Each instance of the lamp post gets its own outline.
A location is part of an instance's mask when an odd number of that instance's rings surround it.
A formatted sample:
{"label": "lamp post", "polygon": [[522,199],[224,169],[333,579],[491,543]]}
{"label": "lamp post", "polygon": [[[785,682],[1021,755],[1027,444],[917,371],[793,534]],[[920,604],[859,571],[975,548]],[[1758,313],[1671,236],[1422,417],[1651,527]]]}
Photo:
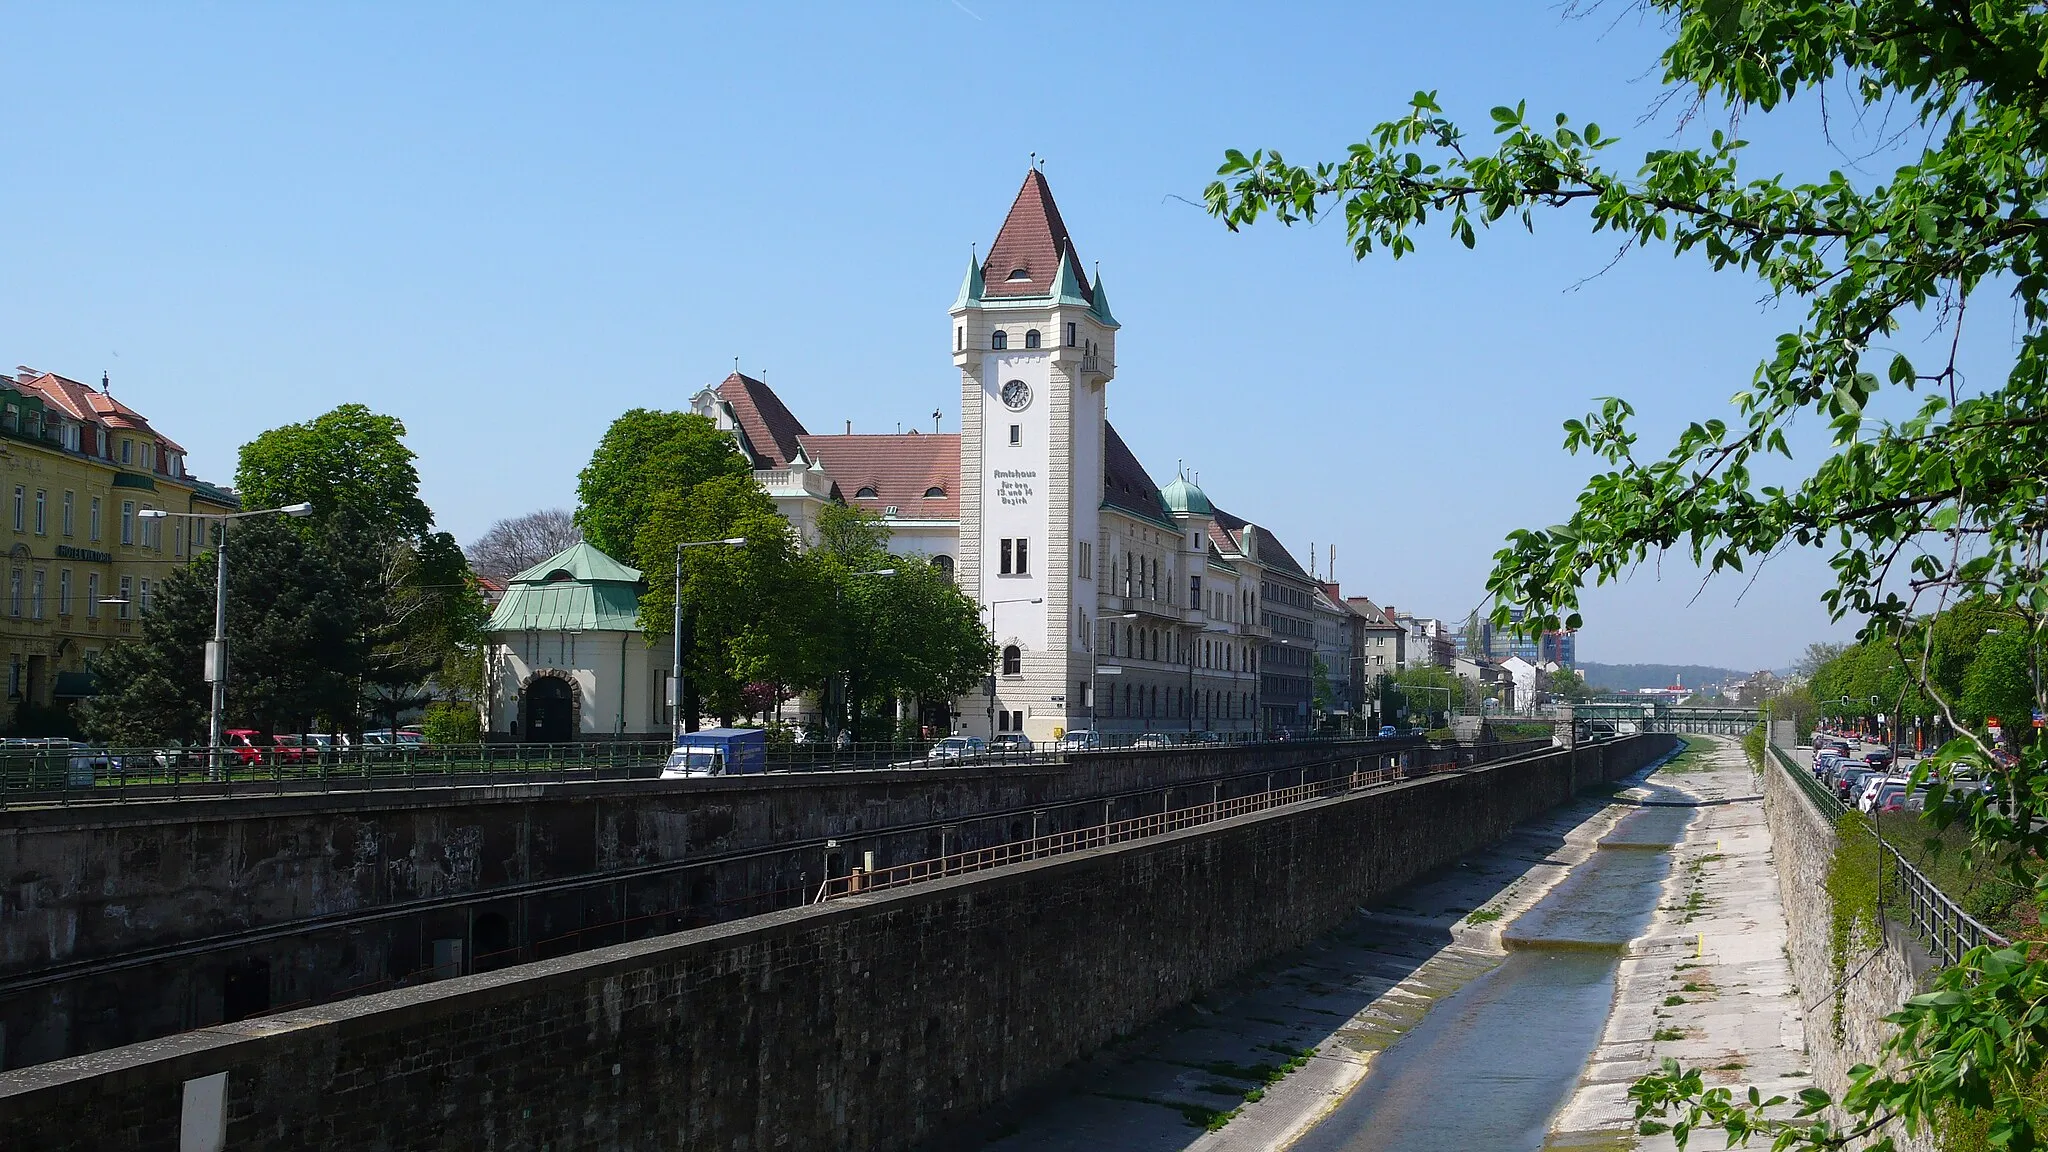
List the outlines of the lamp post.
{"label": "lamp post", "polygon": [[[1122,665],[1100,665],[1097,660],[1091,660],[1091,671],[1088,690],[1090,729],[1099,741],[1101,734],[1097,722],[1098,710],[1095,678],[1098,674],[1105,675],[1121,675],[1123,671]],[[1097,618],[1098,622],[1102,620],[1130,620],[1138,618],[1140,614],[1136,612],[1125,612]],[[1115,631],[1111,628],[1111,658],[1116,656],[1114,637]]]}
{"label": "lamp post", "polygon": [[228,526],[231,521],[281,513],[295,518],[309,516],[314,509],[310,503],[302,502],[281,507],[234,513],[210,513],[174,512],[164,509],[141,509],[137,515],[144,519],[182,518],[199,521],[220,520],[219,538],[216,544],[216,597],[214,634],[205,651],[205,675],[211,686],[209,734],[209,767],[216,775],[223,767],[221,754],[228,673],[227,639],[225,633],[227,586],[227,544]]}
{"label": "lamp post", "polygon": [[[854,681],[849,661],[849,667],[842,671],[842,718],[854,739],[858,741],[857,722],[857,705],[853,698]],[[897,573],[893,567],[868,571],[847,573],[849,578],[873,576],[880,577],[892,576]],[[834,584],[835,604],[843,615],[843,592],[839,584]]]}
{"label": "lamp post", "polygon": [[[999,648],[995,657],[996,663],[992,663],[991,674],[986,693],[988,700],[989,739],[992,745],[996,735],[995,703],[1001,656]],[[995,630],[995,608],[1000,605],[1021,603],[1040,604],[1044,602],[1044,597],[992,599],[982,606],[989,616],[989,631],[993,640]]]}
{"label": "lamp post", "polygon": [[744,537],[712,540],[680,542],[676,545],[674,572],[674,593],[672,639],[673,653],[671,679],[668,693],[672,717],[672,743],[679,739],[683,731],[683,665],[682,552],[689,548],[715,546],[741,546],[747,542]]}
{"label": "lamp post", "polygon": [[1190,646],[1187,655],[1188,679],[1187,693],[1184,705],[1190,737],[1194,731],[1194,684],[1196,663],[1199,657],[1200,637],[1210,634],[1227,634],[1232,630],[1226,626],[1211,626],[1196,631],[1194,635],[1196,643]]}

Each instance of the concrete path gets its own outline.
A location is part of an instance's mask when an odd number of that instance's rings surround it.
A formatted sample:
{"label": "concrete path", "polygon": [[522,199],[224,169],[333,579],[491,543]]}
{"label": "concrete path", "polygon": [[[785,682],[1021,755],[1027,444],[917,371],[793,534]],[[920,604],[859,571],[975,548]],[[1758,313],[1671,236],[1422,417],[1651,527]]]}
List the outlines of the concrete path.
{"label": "concrete path", "polygon": [[1493,848],[1397,893],[1338,930],[1176,1014],[1163,1024],[1086,1062],[1060,1086],[998,1118],[991,1152],[1116,1149],[1239,1152],[1285,1148],[1361,1081],[1374,1055],[1415,1024],[1434,1003],[1500,962],[1500,929],[1542,897],[1630,808],[1601,798],[1568,805],[1522,828]]}
{"label": "concrete path", "polygon": [[[1628,1086],[1668,1056],[1707,1070],[1707,1083],[1730,1086],[1739,1095],[1753,1084],[1766,1096],[1795,1094],[1810,1083],[1803,1037],[1803,1015],[1786,950],[1787,930],[1761,796],[1738,742],[1721,738],[1693,737],[1694,754],[1655,775],[1664,794],[1701,805],[1675,855],[1657,915],[1620,965],[1615,1005],[1577,1091],[1555,1119],[1548,1147],[1555,1149],[1641,1149],[1652,1152],[1675,1148],[1669,1137],[1635,1137]],[[1720,1139],[1706,1135],[1693,1143],[1719,1145]]]}

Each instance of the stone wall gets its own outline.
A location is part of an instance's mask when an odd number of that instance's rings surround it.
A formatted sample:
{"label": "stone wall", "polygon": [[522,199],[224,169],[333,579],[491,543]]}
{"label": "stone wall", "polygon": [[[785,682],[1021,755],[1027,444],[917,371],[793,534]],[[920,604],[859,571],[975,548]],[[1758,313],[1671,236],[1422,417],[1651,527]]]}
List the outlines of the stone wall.
{"label": "stone wall", "polygon": [[926,1142],[1251,965],[1326,932],[1361,904],[1485,844],[1588,784],[1634,772],[1674,745],[1672,737],[1644,737],[1379,788],[1096,851],[781,912],[484,974],[231,1024],[0,1075],[0,1129],[21,1146],[54,1152],[177,1148],[181,1123],[207,1111],[210,1084],[224,1084],[226,1149],[389,1149],[907,1149]]}
{"label": "stone wall", "polygon": [[1388,741],[1105,752],[1053,763],[757,776],[725,779],[467,787],[151,803],[0,812],[0,1069],[83,1053],[267,1011],[673,931],[801,902],[804,891],[872,856],[880,867],[1264,789],[1273,773],[1291,784],[1308,763],[1338,761],[1311,774],[1377,767],[1409,747]]}
{"label": "stone wall", "polygon": [[[1883,1044],[1895,1030],[1883,1019],[1921,989],[1917,977],[1927,966],[1919,946],[1887,921],[1879,939],[1859,939],[1840,974],[1833,956],[1833,904],[1825,883],[1839,842],[1834,828],[1776,762],[1763,768],[1765,807],[1789,934],[1788,940],[1795,983],[1803,1006],[1806,1043],[1813,1064],[1815,1085],[1839,1099],[1849,1085],[1848,1070],[1857,1064],[1877,1063]],[[1896,1135],[1904,1152],[1933,1152],[1932,1141],[1908,1139],[1902,1131]],[[1839,1011],[1834,1001],[1840,984]]]}

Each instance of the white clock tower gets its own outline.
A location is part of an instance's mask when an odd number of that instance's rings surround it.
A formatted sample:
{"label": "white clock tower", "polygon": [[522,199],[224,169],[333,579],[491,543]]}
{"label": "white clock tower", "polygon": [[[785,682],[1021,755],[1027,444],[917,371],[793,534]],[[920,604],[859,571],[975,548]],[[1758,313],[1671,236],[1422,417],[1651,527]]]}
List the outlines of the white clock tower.
{"label": "white clock tower", "polygon": [[1042,173],[1033,168],[1028,175],[984,262],[971,266],[951,311],[954,360],[962,375],[961,500],[958,574],[963,591],[976,600],[999,649],[993,698],[976,694],[961,699],[956,732],[987,737],[1015,731],[1039,742],[1088,725],[1087,687],[1095,657],[1100,507],[1103,499],[1106,386],[1114,374],[1116,323],[1101,284],[1086,277]]}

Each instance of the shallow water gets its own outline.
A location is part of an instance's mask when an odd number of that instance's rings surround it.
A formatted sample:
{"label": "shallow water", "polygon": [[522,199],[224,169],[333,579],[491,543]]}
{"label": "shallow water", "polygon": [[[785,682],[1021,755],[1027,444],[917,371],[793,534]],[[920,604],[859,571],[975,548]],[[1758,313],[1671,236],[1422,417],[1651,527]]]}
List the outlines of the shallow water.
{"label": "shallow water", "polygon": [[1413,1029],[1378,1056],[1361,1085],[1329,1116],[1293,1147],[1302,1152],[1539,1152],[1552,1117],[1570,1095],[1600,1035],[1612,1005],[1616,968],[1623,948],[1649,924],[1669,868],[1669,851],[1693,813],[1681,808],[1644,808],[1624,818],[1594,853],[1502,935],[1512,953],[1501,966],[1472,982],[1438,1005]]}

